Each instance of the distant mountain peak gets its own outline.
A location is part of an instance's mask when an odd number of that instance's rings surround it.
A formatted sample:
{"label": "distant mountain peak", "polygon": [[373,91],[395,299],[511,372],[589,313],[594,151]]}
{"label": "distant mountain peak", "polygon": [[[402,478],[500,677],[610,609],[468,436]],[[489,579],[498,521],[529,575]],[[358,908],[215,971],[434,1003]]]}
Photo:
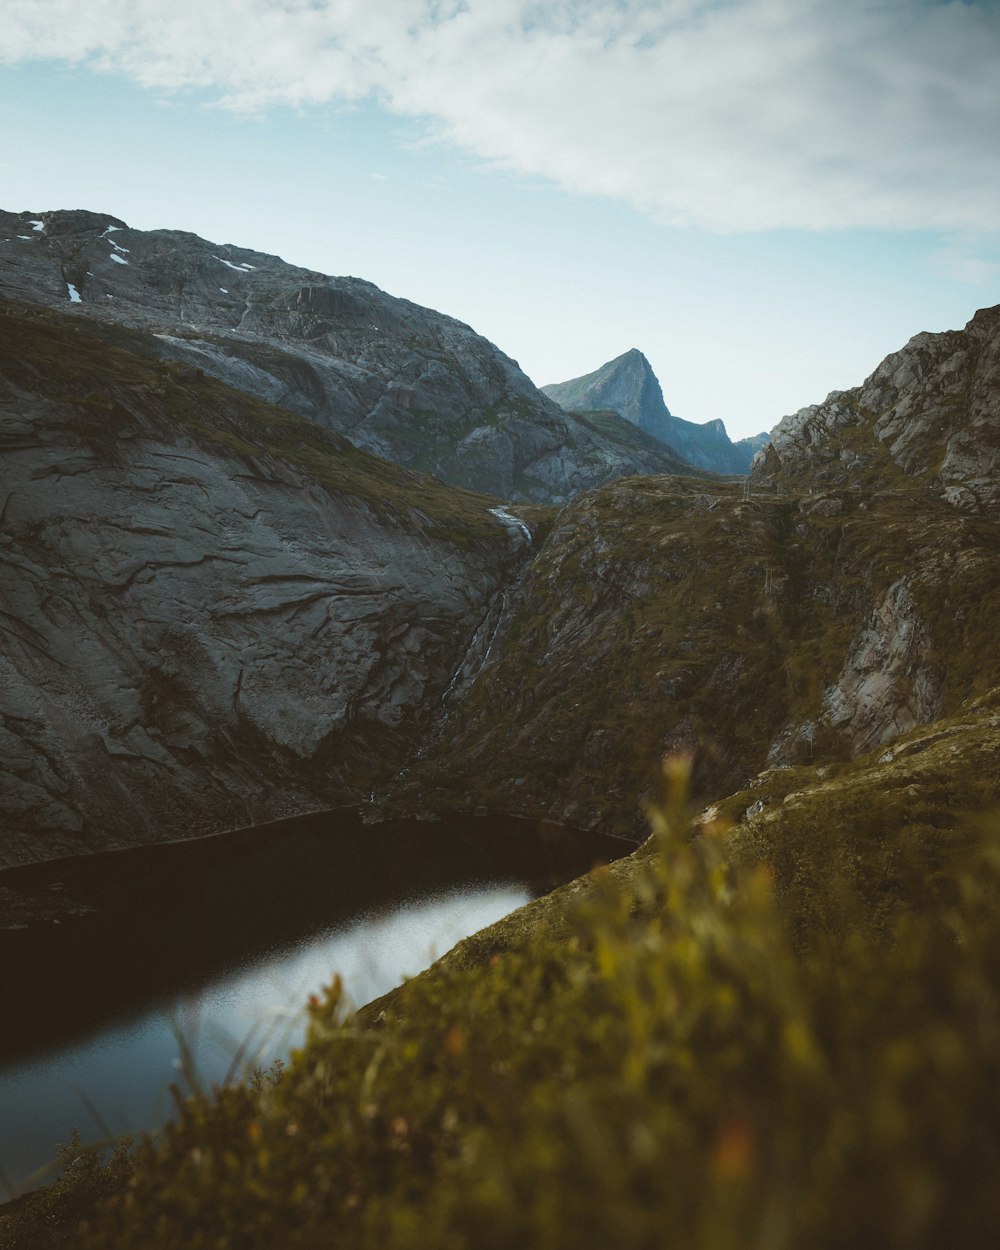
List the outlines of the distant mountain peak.
{"label": "distant mountain peak", "polygon": [[618,413],[633,424],[661,441],[666,443],[664,423],[670,416],[659,382],[644,354],[636,348],[632,348],[591,373],[565,382],[542,387],[543,392],[568,411],[610,410]]}
{"label": "distant mountain peak", "polygon": [[666,406],[660,384],[647,358],[639,349],[633,347],[593,372],[565,382],[543,386],[542,391],[567,411],[612,410],[667,446],[692,465],[725,474],[742,474],[748,472],[752,457],[766,434],[734,444],[727,434],[724,423],[717,418],[700,425],[674,416]]}

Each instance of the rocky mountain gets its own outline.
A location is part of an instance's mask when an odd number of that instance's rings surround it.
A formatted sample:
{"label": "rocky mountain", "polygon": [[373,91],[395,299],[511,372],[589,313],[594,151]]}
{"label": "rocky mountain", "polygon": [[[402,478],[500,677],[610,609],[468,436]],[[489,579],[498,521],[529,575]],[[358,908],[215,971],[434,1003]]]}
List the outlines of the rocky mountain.
{"label": "rocky mountain", "polygon": [[[890,1247],[911,1250],[996,1243],[1000,1032],[1000,647],[1000,307],[980,311],[964,330],[916,337],[861,385],[784,419],[742,483],[696,476],[631,476],[582,492],[564,507],[504,506],[369,454],[320,422],[218,380],[237,358],[234,333],[184,339],[174,324],[132,328],[72,301],[80,273],[64,271],[68,310],[31,285],[0,309],[0,856],[2,864],[203,832],[368,796],[360,826],[392,813],[517,812],[649,839],[639,850],[469,939],[427,972],[347,1020],[339,982],[310,1002],[308,1039],[289,1066],[185,1103],[169,1132],[104,1166],[72,1142],[65,1179],[0,1211],[0,1244],[146,1250],[151,1244],[420,1246],[498,1245]],[[277,379],[306,359],[277,296],[246,301],[247,316],[273,317],[292,347],[254,338],[248,367]],[[123,228],[96,236],[130,264]],[[2,271],[36,283],[40,267],[17,260]],[[599,411],[583,418],[597,434],[623,420]],[[344,391],[378,374],[369,357]]]}
{"label": "rocky mountain", "polygon": [[671,449],[690,464],[721,474],[745,474],[753,456],[767,441],[767,434],[762,434],[734,442],[729,437],[721,420],[714,420],[700,425],[672,415],[664,402],[661,386],[645,356],[636,349],[631,349],[594,372],[568,381],[544,386],[541,390],[568,412],[605,411],[615,412]]}
{"label": "rocky mountain", "polygon": [[962,331],[917,334],[902,350],[887,357],[860,387],[830,394],[825,401],[784,418],[772,433],[772,442],[753,463],[752,477],[760,485],[797,484],[810,491],[828,488],[896,488],[904,479],[964,512],[995,515],[1000,507],[1000,307],[981,309]]}
{"label": "rocky mountain", "polygon": [[502,589],[533,549],[531,530],[487,499],[446,487],[360,451],[330,430],[223,385],[190,365],[162,362],[153,336],[20,305],[0,303],[0,864],[217,830],[360,798],[367,787],[387,780],[414,750]]}
{"label": "rocky mountain", "polygon": [[1000,534],[997,529],[1000,308],[979,312],[964,331],[919,336],[860,386],[779,424],[772,445],[757,456],[750,486],[661,478],[623,480],[579,497],[561,512],[544,545],[509,595],[490,660],[397,800],[440,804],[483,803],[641,831],[643,803],[664,753],[692,751],[696,792],[706,800],[741,788],[762,769],[843,760],[886,746],[910,729],[944,716],[1000,683],[995,624],[1000,612]]}
{"label": "rocky mountain", "polygon": [[141,231],[108,214],[57,211],[35,215],[0,212],[0,296],[38,303],[70,313],[152,332],[161,357],[187,362],[250,396],[280,405],[378,455],[461,486],[520,501],[562,502],[578,491],[626,474],[689,471],[668,448],[637,435],[630,424],[607,414],[599,420],[567,414],[535,388],[513,360],[459,321],[387,294],[359,278],[329,276],[287,264],[277,257],[171,230]]}
{"label": "rocky mountain", "polygon": [[[1000,683],[993,625],[1000,607],[997,518],[1000,309],[982,310],[964,331],[918,336],[859,387],[786,419],[756,458],[749,484],[694,477],[630,477],[581,493],[561,511],[534,506],[513,511],[367,454],[321,424],[212,377],[235,366],[235,331],[216,357],[204,327],[187,341],[176,329],[126,329],[106,309],[61,298],[58,310],[8,303],[0,352],[5,448],[2,488],[3,723],[6,860],[221,828],[377,792],[376,808],[425,812],[486,806],[639,835],[652,776],[665,751],[692,751],[696,792],[707,800],[737,789],[764,769],[847,759],[878,748]],[[40,262],[6,262],[3,280],[48,303],[89,275],[155,270],[170,240],[83,223],[73,214],[41,220],[9,243],[48,257],[51,290],[39,292]],[[242,317],[271,329],[273,379],[302,346],[308,295],[291,312],[283,262],[217,248],[228,265],[255,266],[271,275],[243,293]],[[163,317],[196,298],[200,321],[222,316],[206,278],[203,243],[185,236],[178,250],[202,276],[162,283]],[[362,283],[316,279],[324,300],[354,289],[414,327],[431,323]],[[157,326],[147,279],[105,303],[133,302],[127,318]],[[577,420],[596,437],[623,426],[639,451],[652,436],[598,410]],[[472,331],[438,318],[442,339],[472,353]],[[84,275],[61,268],[84,226]],[[250,353],[260,369],[263,335]]]}

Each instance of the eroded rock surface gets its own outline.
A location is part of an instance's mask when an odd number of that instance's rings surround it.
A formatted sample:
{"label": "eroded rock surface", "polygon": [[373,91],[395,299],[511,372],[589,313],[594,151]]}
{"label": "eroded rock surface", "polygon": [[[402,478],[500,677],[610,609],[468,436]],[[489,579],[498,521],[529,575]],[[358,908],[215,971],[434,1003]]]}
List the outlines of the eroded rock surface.
{"label": "eroded rock surface", "polygon": [[123,351],[56,317],[9,309],[0,322],[0,634],[0,864],[231,827],[360,797],[366,785],[390,775],[412,749],[506,577],[531,546],[517,525],[488,511],[492,501],[450,491],[378,461],[278,410],[250,403],[208,379]]}
{"label": "eroded rock surface", "polygon": [[752,473],[756,481],[805,481],[842,486],[851,483],[892,485],[891,465],[961,510],[1000,514],[1000,306],[981,309],[962,331],[917,334],[901,351],[889,355],[860,387],[830,394],[825,401],[784,418],[772,432],[772,446],[758,453]]}
{"label": "eroded rock surface", "polygon": [[596,424],[567,414],[540,392],[510,358],[462,322],[385,293],[371,283],[352,277],[331,277],[249,249],[211,243],[185,231],[136,231],[114,216],[74,211],[0,215],[0,295],[155,332],[163,355],[186,360],[228,384],[346,435],[354,444],[406,466],[431,472],[448,482],[514,500],[563,501],[578,491],[627,474],[677,471],[677,458],[651,440],[640,440],[624,421]]}

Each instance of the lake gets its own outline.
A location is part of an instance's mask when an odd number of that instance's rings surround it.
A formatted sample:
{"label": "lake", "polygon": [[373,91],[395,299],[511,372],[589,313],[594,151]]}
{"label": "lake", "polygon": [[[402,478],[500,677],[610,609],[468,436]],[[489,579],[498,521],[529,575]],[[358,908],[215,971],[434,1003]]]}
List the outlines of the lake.
{"label": "lake", "polygon": [[350,807],[201,839],[57,860],[0,872],[0,893],[23,906],[0,932],[0,1004],[0,1180],[10,1194],[45,1179],[36,1174],[76,1126],[84,1141],[156,1128],[172,1111],[171,1083],[187,1093],[192,1071],[208,1087],[285,1056],[304,1036],[303,1002],[339,973],[355,1006],[371,1001],[426,966],[460,940],[555,885],[633,849],[630,843],[552,824],[512,817],[457,814],[438,819],[367,822],[365,810]]}

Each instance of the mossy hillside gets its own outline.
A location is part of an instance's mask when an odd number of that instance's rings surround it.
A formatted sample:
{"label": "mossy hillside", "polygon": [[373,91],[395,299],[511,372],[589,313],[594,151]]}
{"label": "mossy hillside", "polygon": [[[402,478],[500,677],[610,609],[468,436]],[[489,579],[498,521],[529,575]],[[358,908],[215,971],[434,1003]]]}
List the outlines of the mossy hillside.
{"label": "mossy hillside", "polygon": [[[909,1250],[992,1246],[1000,1233],[1000,1079],[1000,855],[996,784],[966,787],[1000,744],[996,697],[901,744],[894,759],[843,763],[837,775],[796,768],[783,833],[840,847],[839,866],[815,875],[816,906],[803,911],[765,844],[715,819],[703,820],[692,839],[675,799],[656,815],[656,836],[641,851],[480,934],[371,1010],[344,1018],[337,989],[312,1004],[310,1039],[286,1073],[188,1103],[160,1141],[140,1148],[129,1177],[82,1174],[78,1188],[39,1195],[0,1219],[0,1248],[66,1244],[94,1250],[286,1247],[547,1247],[839,1250],[846,1246]],[[877,839],[855,817],[892,784],[908,802],[888,809]],[[786,779],[756,788],[776,801]],[[937,770],[946,767],[958,790],[941,789]],[[855,889],[868,872],[886,891]],[[744,795],[721,805],[740,813]]]}
{"label": "mossy hillside", "polygon": [[713,810],[713,816],[733,824],[728,850],[735,863],[770,865],[782,909],[800,934],[812,942],[863,918],[866,931],[889,929],[901,908],[922,904],[933,897],[938,904],[958,905],[953,891],[955,866],[981,838],[977,814],[991,814],[1000,800],[1000,690],[994,689],[952,716],[914,731],[852,763],[770,770]]}
{"label": "mossy hillside", "polygon": [[392,803],[483,805],[548,814],[583,824],[602,822],[622,833],[641,829],[641,803],[663,753],[682,748],[696,752],[694,785],[702,797],[739,788],[764,766],[769,750],[785,726],[813,723],[813,733],[789,749],[817,762],[846,758],[851,744],[823,722],[824,695],[838,680],[852,647],[895,582],[908,578],[945,712],[1000,681],[1000,664],[992,623],[1000,609],[1000,573],[993,523],[961,514],[901,477],[897,489],[797,494],[753,490],[745,499],[742,485],[677,478],[628,479],[580,497],[561,512],[544,546],[514,591],[488,664]]}
{"label": "mossy hillside", "polygon": [[123,437],[183,432],[201,445],[249,459],[280,461],[308,476],[329,492],[356,498],[379,515],[395,517],[449,543],[507,542],[505,532],[486,511],[493,501],[384,461],[352,446],[346,439],[285,410],[235,391],[191,366],[158,360],[152,338],[145,333],[3,302],[0,372],[23,396],[40,396],[59,405],[76,438],[109,456]]}

